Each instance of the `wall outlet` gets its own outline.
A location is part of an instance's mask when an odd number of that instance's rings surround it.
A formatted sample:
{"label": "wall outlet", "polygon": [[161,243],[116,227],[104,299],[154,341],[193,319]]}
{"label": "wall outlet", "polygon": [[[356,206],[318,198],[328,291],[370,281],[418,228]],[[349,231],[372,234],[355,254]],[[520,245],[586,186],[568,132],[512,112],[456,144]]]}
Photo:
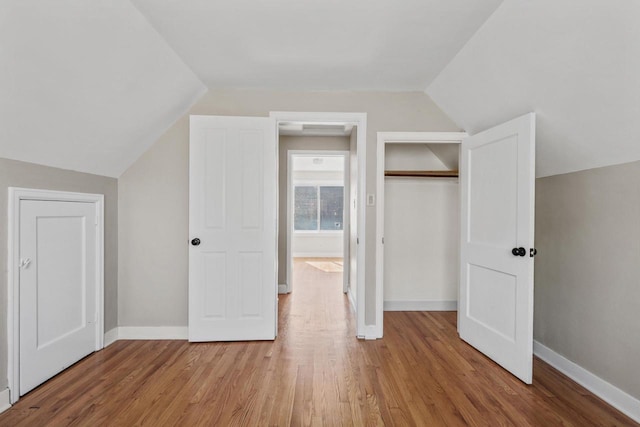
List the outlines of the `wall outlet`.
{"label": "wall outlet", "polygon": [[370,193],[368,194],[367,195],[367,206],[374,206],[375,204],[375,194],[371,193]]}

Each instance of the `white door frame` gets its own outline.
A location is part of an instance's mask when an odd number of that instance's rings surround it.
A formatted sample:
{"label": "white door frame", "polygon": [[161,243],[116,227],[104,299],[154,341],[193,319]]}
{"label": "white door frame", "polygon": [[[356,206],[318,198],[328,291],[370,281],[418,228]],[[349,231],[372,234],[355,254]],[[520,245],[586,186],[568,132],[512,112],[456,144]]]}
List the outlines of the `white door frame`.
{"label": "white door frame", "polygon": [[[343,175],[344,195],[349,187],[349,151],[339,150],[326,151],[320,150],[289,150],[287,154],[287,204],[286,257],[286,266],[287,274],[286,293],[292,293],[293,271],[293,264],[292,241],[294,232],[293,227],[293,199],[292,156],[332,156],[336,157],[341,156],[344,162]],[[350,225],[350,218],[348,214],[350,209],[350,204],[348,198],[344,197],[343,210],[343,239],[342,250],[343,258],[347,257],[348,240],[347,225]],[[343,267],[343,292],[347,294],[348,277],[349,269]]]}
{"label": "white door frame", "polygon": [[358,190],[357,215],[357,226],[358,244],[356,248],[357,257],[356,312],[357,338],[373,338],[368,331],[373,327],[369,325],[365,326],[365,276],[366,268],[365,264],[366,230],[366,158],[367,113],[315,112],[294,112],[276,111],[270,113],[270,117],[275,119],[275,132],[277,139],[279,135],[279,124],[287,122],[299,122],[319,124],[347,124],[356,126],[356,138],[358,174],[357,185]]}
{"label": "white door frame", "polygon": [[466,132],[377,132],[377,160],[376,175],[377,191],[376,226],[376,279],[375,283],[376,293],[376,322],[377,334],[380,339],[383,335],[384,299],[384,193],[385,148],[386,144],[400,143],[407,144],[437,144],[441,143],[456,144],[461,144],[462,140],[468,136]]}
{"label": "white door frame", "polygon": [[11,404],[17,402],[19,398],[19,338],[20,334],[19,315],[19,276],[18,272],[20,232],[20,201],[25,200],[78,202],[91,203],[96,205],[96,266],[96,306],[97,320],[95,324],[96,332],[95,350],[101,350],[104,345],[104,312],[103,308],[104,290],[104,255],[103,251],[104,231],[104,196],[100,194],[93,194],[58,191],[8,187],[8,261],[7,265],[8,275],[8,300],[7,321],[8,361],[7,372]]}

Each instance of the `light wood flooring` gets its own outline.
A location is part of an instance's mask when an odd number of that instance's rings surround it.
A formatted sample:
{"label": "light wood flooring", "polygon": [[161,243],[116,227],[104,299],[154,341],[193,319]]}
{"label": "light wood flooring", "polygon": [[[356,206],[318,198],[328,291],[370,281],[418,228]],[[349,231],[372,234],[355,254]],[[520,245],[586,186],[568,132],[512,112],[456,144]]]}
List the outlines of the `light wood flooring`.
{"label": "light wood flooring", "polygon": [[456,333],[456,314],[452,312],[385,312],[385,336],[383,340],[366,341],[356,340],[353,313],[341,289],[341,273],[327,273],[299,259],[295,265],[296,283],[292,294],[280,297],[279,335],[275,342],[210,343],[190,344],[184,341],[120,341],[88,357],[25,396],[13,407],[0,415],[0,426],[76,425],[89,426],[195,426],[236,425],[259,426],[405,425],[426,426],[560,426],[630,426],[636,424],[540,360],[535,360],[533,386],[526,386],[459,339]]}

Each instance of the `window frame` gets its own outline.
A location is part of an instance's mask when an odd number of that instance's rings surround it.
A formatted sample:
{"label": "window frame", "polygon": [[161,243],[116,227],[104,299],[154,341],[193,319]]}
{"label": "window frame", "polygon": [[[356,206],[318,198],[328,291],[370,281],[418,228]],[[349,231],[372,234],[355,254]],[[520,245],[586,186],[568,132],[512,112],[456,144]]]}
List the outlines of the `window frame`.
{"label": "window frame", "polygon": [[[344,208],[345,184],[343,181],[325,180],[296,180],[292,182],[291,198],[292,196],[291,206],[292,230],[295,235],[301,235],[314,236],[332,234],[342,234],[344,231],[345,215]],[[321,225],[321,221],[320,217],[321,211],[320,187],[341,187],[343,190],[343,200],[342,225],[343,229],[339,230],[324,230],[320,229]],[[317,207],[317,230],[295,230],[295,193],[296,187],[316,187]]]}

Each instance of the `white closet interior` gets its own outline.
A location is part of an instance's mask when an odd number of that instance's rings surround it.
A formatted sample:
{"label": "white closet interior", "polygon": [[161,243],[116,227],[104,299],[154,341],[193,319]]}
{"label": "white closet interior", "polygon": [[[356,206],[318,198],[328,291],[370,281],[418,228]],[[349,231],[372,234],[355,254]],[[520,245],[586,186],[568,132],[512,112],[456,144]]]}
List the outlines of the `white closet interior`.
{"label": "white closet interior", "polygon": [[454,310],[458,307],[459,259],[460,198],[457,174],[459,151],[459,144],[438,144],[394,143],[385,145],[384,218],[384,311],[399,311]]}

